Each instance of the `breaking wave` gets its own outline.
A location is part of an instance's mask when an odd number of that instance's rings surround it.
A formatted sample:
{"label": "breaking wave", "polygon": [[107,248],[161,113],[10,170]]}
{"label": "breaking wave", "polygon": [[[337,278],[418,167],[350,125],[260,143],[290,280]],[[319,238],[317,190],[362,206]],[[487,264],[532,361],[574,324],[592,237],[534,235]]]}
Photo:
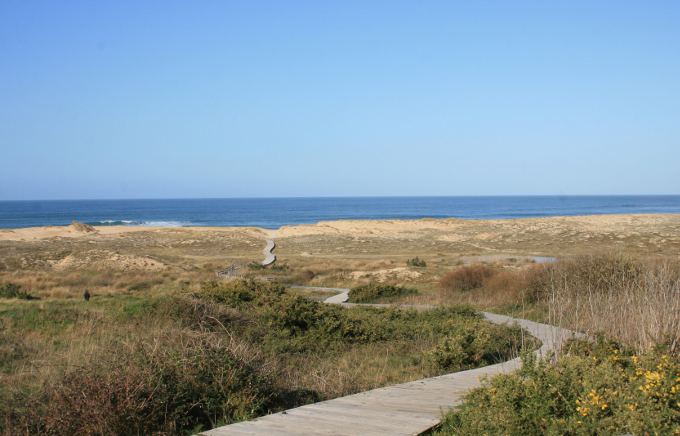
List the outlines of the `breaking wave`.
{"label": "breaking wave", "polygon": [[190,226],[192,222],[184,221],[134,221],[122,220],[118,221],[112,220],[107,220],[103,221],[93,222],[86,223],[93,226],[137,226],[160,227],[177,227]]}

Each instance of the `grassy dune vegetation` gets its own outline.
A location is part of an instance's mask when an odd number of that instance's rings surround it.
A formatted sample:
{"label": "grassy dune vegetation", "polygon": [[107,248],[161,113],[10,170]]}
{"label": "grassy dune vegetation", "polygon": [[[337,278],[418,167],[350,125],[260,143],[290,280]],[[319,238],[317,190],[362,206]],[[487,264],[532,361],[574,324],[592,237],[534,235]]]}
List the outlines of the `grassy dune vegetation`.
{"label": "grassy dune vegetation", "polygon": [[516,355],[526,339],[518,328],[486,324],[470,306],[452,306],[429,311],[363,308],[349,309],[326,305],[287,291],[281,284],[254,280],[205,283],[193,290],[181,282],[115,296],[100,296],[88,302],[68,300],[4,300],[0,309],[0,418],[2,434],[106,435],[123,434],[185,434],[295,406],[391,384],[489,364]]}
{"label": "grassy dune vegetation", "polygon": [[[624,434],[647,435],[680,435],[680,265],[676,260],[646,259],[611,253],[576,258],[553,264],[538,265],[510,277],[482,266],[465,267],[444,276],[439,283],[442,292],[458,294],[456,301],[505,301],[507,311],[517,310],[512,301],[522,301],[527,312],[544,321],[587,333],[590,338],[568,342],[560,351],[557,359],[550,358],[537,362],[531,354],[524,355],[524,369],[516,374],[497,376],[469,394],[462,409],[448,415],[432,435],[617,435]],[[498,296],[498,283],[511,292]]]}

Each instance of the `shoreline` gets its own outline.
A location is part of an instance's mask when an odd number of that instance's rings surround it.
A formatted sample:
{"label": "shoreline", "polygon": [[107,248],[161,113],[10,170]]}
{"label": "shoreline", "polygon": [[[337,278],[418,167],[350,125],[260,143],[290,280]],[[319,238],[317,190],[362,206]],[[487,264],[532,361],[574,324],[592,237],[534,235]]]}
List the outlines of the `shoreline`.
{"label": "shoreline", "polygon": [[139,232],[174,232],[181,231],[204,232],[212,231],[244,233],[268,239],[272,234],[279,238],[315,235],[326,235],[385,236],[391,233],[399,233],[429,230],[444,232],[458,230],[462,230],[466,227],[487,224],[492,227],[501,226],[524,227],[528,226],[530,231],[536,225],[543,227],[558,224],[584,225],[587,230],[607,230],[612,231],[623,230],[618,227],[633,227],[657,224],[676,224],[680,227],[680,214],[668,213],[651,213],[649,214],[611,214],[516,218],[473,219],[447,218],[443,219],[425,218],[409,220],[405,219],[348,220],[322,221],[312,224],[285,225],[277,229],[249,226],[155,226],[133,225],[109,226],[86,226],[86,230],[69,225],[65,226],[53,226],[0,229],[0,241],[35,240],[53,238],[77,238],[85,236],[105,236]]}

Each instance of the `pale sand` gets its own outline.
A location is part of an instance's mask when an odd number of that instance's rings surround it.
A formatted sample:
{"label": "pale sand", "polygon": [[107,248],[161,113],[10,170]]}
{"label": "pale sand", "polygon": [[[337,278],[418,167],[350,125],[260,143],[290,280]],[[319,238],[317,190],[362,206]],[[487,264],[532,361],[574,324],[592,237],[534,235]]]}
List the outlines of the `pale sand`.
{"label": "pale sand", "polygon": [[[100,226],[94,227],[95,232],[79,231],[70,225],[68,226],[56,226],[38,227],[15,229],[0,229],[0,241],[14,241],[53,238],[71,238],[104,236],[128,233],[153,231],[158,232],[170,232],[179,228],[177,227],[123,226]],[[193,230],[198,232],[207,231],[218,231],[223,230],[247,234],[263,238],[269,235],[269,230],[252,227],[180,227],[184,230]]]}
{"label": "pale sand", "polygon": [[[493,238],[497,233],[515,230],[526,232],[559,230],[565,227],[583,232],[606,233],[617,232],[624,236],[628,236],[637,232],[647,232],[658,226],[673,230],[680,230],[680,214],[636,214],[634,215],[603,215],[541,218],[466,220],[452,218],[439,220],[426,218],[418,220],[349,220],[325,221],[309,225],[283,226],[274,233],[276,238],[315,235],[343,235],[357,237],[399,237],[399,234],[431,230],[443,233],[442,240],[455,241],[461,237],[457,233],[466,233],[467,229],[483,224],[497,231],[478,233],[473,237],[482,240]],[[74,238],[86,236],[105,235],[149,231],[172,231],[176,227],[116,226],[106,226],[94,227],[95,232],[78,231],[73,225],[0,230],[0,239],[13,241],[59,237]],[[274,236],[271,230],[253,227],[182,227],[181,229],[199,232],[225,230],[265,238]]]}
{"label": "pale sand", "polygon": [[[539,230],[562,227],[566,225],[575,225],[582,231],[607,232],[631,230],[635,228],[644,229],[651,225],[680,225],[680,214],[637,214],[633,215],[603,215],[541,218],[507,219],[465,220],[451,218],[438,220],[432,219],[410,220],[343,220],[317,223],[312,225],[282,226],[276,233],[279,238],[291,236],[320,235],[380,236],[386,236],[402,233],[426,230],[433,230],[454,233],[459,230],[463,231],[472,226],[483,224],[505,230],[515,229],[524,231]],[[479,239],[487,239],[495,233],[483,233],[475,236]],[[448,240],[455,240],[457,236],[451,235]]]}

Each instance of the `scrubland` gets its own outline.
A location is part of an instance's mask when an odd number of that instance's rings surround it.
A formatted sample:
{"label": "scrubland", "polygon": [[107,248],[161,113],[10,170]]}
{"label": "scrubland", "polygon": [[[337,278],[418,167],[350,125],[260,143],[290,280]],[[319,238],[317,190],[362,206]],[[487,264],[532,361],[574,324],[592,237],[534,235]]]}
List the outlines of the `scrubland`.
{"label": "scrubland", "polygon": [[[618,252],[579,256],[551,264],[536,265],[511,275],[496,271],[484,265],[464,266],[443,276],[439,283],[441,293],[459,295],[455,300],[485,302],[504,288],[505,305],[496,306],[496,310],[521,313],[542,321],[585,333],[587,338],[568,342],[556,355],[537,362],[533,354],[525,354],[523,370],[511,375],[501,375],[485,381],[483,387],[474,390],[467,396],[465,406],[448,415],[433,435],[469,435],[492,434],[525,435],[659,434],[663,435],[680,434],[680,263],[677,258],[648,257]],[[522,302],[521,306],[512,304],[513,300]]]}
{"label": "scrubland", "polygon": [[[464,409],[445,418],[438,434],[673,434],[680,429],[678,335],[680,328],[680,218],[673,215],[577,217],[523,220],[338,222],[282,228],[276,233],[276,268],[256,269],[268,232],[261,229],[188,228],[80,231],[75,228],[3,231],[0,235],[0,425],[2,434],[184,434],[319,400],[495,362],[537,345],[513,327],[494,327],[481,321],[475,310],[486,310],[545,322],[583,332],[589,339],[571,343],[550,360],[528,364],[523,374],[496,377],[469,395]],[[332,295],[319,290],[285,289],[284,284],[352,288],[351,301],[445,306],[434,310],[329,307],[311,299]],[[252,266],[239,271],[253,279],[245,281],[218,280],[214,271],[233,264]],[[86,289],[92,295],[89,303],[82,300]]]}

